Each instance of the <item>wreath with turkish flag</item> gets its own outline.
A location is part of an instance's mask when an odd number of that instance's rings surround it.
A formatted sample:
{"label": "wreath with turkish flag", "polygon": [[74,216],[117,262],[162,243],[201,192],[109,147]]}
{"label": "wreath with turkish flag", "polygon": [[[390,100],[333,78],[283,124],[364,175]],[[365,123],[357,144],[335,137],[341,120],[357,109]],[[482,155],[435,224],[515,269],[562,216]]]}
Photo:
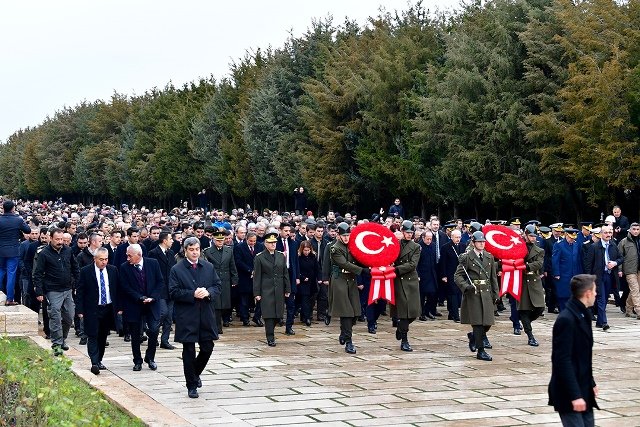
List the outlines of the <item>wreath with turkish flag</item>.
{"label": "wreath with turkish flag", "polygon": [[350,252],[359,263],[371,268],[371,283],[368,301],[369,305],[379,299],[384,299],[395,305],[394,280],[396,276],[395,269],[392,265],[400,253],[400,243],[391,230],[375,222],[361,223],[352,230],[348,246]]}
{"label": "wreath with turkish flag", "polygon": [[501,261],[502,267],[502,272],[500,292],[500,296],[509,293],[518,301],[520,301],[522,290],[522,276],[526,266],[524,262],[524,258],[528,252],[527,246],[521,235],[514,230],[504,225],[485,225],[482,229],[486,240],[485,249],[495,257]]}

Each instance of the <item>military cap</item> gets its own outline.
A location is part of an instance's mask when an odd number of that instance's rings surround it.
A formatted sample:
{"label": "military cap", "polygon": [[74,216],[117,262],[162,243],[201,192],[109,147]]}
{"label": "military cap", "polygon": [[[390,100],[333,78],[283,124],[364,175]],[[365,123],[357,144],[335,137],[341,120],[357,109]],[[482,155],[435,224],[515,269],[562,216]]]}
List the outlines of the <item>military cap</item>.
{"label": "military cap", "polygon": [[472,237],[472,241],[475,242],[486,242],[484,234],[480,231],[477,231],[473,233]]}
{"label": "military cap", "polygon": [[588,230],[591,230],[593,223],[594,222],[588,221],[583,221],[585,222],[580,222],[581,228]]}
{"label": "military cap", "polygon": [[576,229],[571,227],[567,227],[563,229],[563,230],[566,236],[570,237],[575,239],[577,237],[577,233],[580,231]]}
{"label": "military cap", "polygon": [[404,220],[402,223],[401,230],[404,232],[415,232],[415,227],[412,221],[410,220]]}
{"label": "military cap", "polygon": [[599,227],[594,227],[596,228],[592,228],[590,231],[591,234],[598,238],[600,238],[601,228]]}
{"label": "military cap", "polygon": [[451,231],[457,227],[457,224],[453,222],[445,224],[444,228]]}
{"label": "military cap", "polygon": [[338,234],[341,235],[346,235],[351,233],[350,226],[346,222],[342,222],[338,224]]}
{"label": "military cap", "polygon": [[553,230],[562,232],[563,230],[564,224],[560,222],[552,224],[549,227]]}
{"label": "military cap", "polygon": [[528,235],[538,236],[535,224],[529,224],[525,226],[525,228],[524,233]]}
{"label": "military cap", "polygon": [[530,220],[525,224],[528,225],[532,225],[539,226],[541,222],[537,220]]}
{"label": "military cap", "polygon": [[213,238],[216,240],[224,240],[226,236],[227,236],[229,232],[223,227],[216,227],[215,231],[213,233]]}
{"label": "military cap", "polygon": [[540,226],[539,228],[539,232],[541,233],[544,238],[548,238],[551,232],[551,228],[550,228],[546,226]]}
{"label": "military cap", "polygon": [[264,241],[267,243],[276,243],[277,241],[278,233],[274,228],[266,233],[265,232],[265,237]]}
{"label": "military cap", "polygon": [[509,221],[510,225],[521,225],[521,222],[519,217],[514,217]]}

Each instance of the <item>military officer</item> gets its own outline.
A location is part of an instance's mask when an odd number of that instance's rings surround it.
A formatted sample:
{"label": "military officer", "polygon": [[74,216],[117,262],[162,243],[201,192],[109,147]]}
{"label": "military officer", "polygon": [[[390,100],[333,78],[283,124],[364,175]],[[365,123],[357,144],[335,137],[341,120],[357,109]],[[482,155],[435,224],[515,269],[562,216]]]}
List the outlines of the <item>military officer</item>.
{"label": "military officer", "polygon": [[492,357],[486,352],[484,348],[493,348],[487,338],[486,333],[495,322],[494,313],[494,303],[498,298],[498,285],[496,271],[497,263],[489,252],[484,250],[486,240],[482,231],[476,231],[472,237],[472,243],[473,249],[460,256],[458,266],[454,275],[454,281],[463,294],[461,309],[461,324],[471,324],[474,331],[467,334],[469,341],[469,347],[472,352],[477,351],[476,358],[486,361],[491,361]]}
{"label": "military officer", "polygon": [[331,316],[340,318],[340,326],[341,332],[339,338],[340,344],[345,344],[345,353],[355,354],[356,350],[352,342],[352,329],[357,317],[361,315],[361,307],[359,295],[359,290],[365,286],[356,284],[356,276],[360,274],[365,270],[370,274],[370,269],[359,266],[348,249],[348,245],[350,237],[350,226],[345,222],[341,222],[338,226],[338,238],[330,248],[331,265],[330,294]]}
{"label": "military officer", "polygon": [[[203,253],[205,259],[214,265],[215,270],[219,277],[221,282],[221,294],[214,300],[215,306],[216,321],[218,329],[218,334],[223,334],[223,325],[229,326],[227,319],[231,317],[231,289],[237,286],[238,282],[238,273],[235,262],[233,248],[224,244],[225,237],[231,233],[223,227],[216,227],[213,234],[213,239],[214,245],[205,249]],[[223,315],[225,319],[223,324]]]}
{"label": "military officer", "polygon": [[260,302],[262,312],[262,316],[264,320],[267,344],[272,347],[276,345],[274,333],[276,323],[282,318],[284,311],[285,298],[289,297],[291,290],[291,286],[285,256],[282,252],[276,251],[276,247],[278,232],[274,230],[269,230],[265,235],[264,244],[266,249],[255,256],[254,261],[253,292],[256,302]]}
{"label": "military officer", "polygon": [[545,303],[545,297],[544,290],[541,279],[542,269],[544,261],[544,250],[538,246],[537,241],[538,237],[535,225],[531,224],[525,227],[524,233],[528,252],[525,258],[526,270],[523,276],[523,282],[521,298],[517,305],[517,307],[524,330],[528,338],[528,345],[533,346],[539,346],[532,332],[531,322],[535,321],[544,311]]}
{"label": "military officer", "polygon": [[404,220],[401,226],[403,237],[400,243],[400,252],[394,264],[396,270],[395,287],[395,300],[396,304],[391,309],[392,317],[398,317],[398,324],[396,332],[396,339],[401,340],[401,350],[409,352],[413,350],[408,341],[408,337],[409,326],[421,313],[421,304],[418,274],[416,268],[420,258],[421,246],[412,240],[415,230],[412,220]]}

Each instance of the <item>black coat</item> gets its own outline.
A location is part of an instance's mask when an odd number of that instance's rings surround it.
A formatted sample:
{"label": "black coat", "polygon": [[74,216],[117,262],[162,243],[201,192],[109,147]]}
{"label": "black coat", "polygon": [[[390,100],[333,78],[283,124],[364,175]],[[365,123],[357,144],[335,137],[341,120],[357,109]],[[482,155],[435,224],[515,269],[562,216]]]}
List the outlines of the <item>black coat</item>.
{"label": "black coat", "polygon": [[300,285],[298,285],[298,293],[301,295],[311,295],[317,293],[318,289],[318,280],[320,280],[320,269],[319,264],[316,258],[312,253],[308,256],[303,255],[298,257],[299,273]]}
{"label": "black coat", "polygon": [[234,257],[236,266],[238,273],[238,292],[243,293],[253,293],[253,281],[252,277],[254,268],[254,259],[257,254],[264,250],[264,246],[260,243],[256,243],[254,247],[254,253],[252,256],[247,243],[245,239],[245,241],[234,247]]}
{"label": "black coat", "polygon": [[420,239],[419,246],[421,247],[420,256],[417,267],[417,272],[420,280],[419,283],[419,287],[422,292],[431,293],[437,292],[439,280],[437,276],[437,268],[436,259],[435,242],[433,242],[429,245],[427,245]]}
{"label": "black coat", "polygon": [[591,322],[591,312],[578,300],[571,298],[566,305],[566,309],[559,314],[553,327],[552,350],[552,370],[551,379],[548,387],[549,403],[559,412],[572,412],[572,400],[583,398],[587,404],[587,408],[598,408],[593,389],[596,385],[592,370],[592,356],[593,338]]}
{"label": "black coat", "polygon": [[[100,294],[100,286],[95,271],[95,262],[82,268],[79,275],[78,284],[76,290],[76,313],[84,315],[84,330],[87,336],[97,336],[98,332],[98,310]],[[109,326],[111,330],[115,330],[115,314],[120,310],[118,297],[119,285],[119,275],[118,270],[115,266],[107,265],[106,269],[109,285],[109,294],[111,298],[114,315],[109,318]]]}
{"label": "black coat", "polygon": [[[584,273],[592,274],[597,277],[596,283],[599,285],[602,283],[602,279],[605,272],[604,248],[601,241],[589,245],[587,253],[584,259]],[[623,261],[623,258],[615,243],[612,239],[608,247],[609,259],[617,263],[616,267],[613,268],[610,273],[612,280],[612,284],[617,286],[619,281],[618,276],[618,270]]]}
{"label": "black coat", "polygon": [[465,253],[467,244],[460,242],[456,247],[451,240],[441,247],[441,255],[438,267],[439,272],[438,275],[438,279],[447,278],[447,286],[455,287],[454,276],[456,270],[459,262],[458,259],[461,254]]}
{"label": "black coat", "polygon": [[[143,260],[143,269],[146,285],[146,294],[144,295],[140,290],[135,270],[135,266],[128,263],[128,262],[121,264],[119,271],[120,275],[120,291],[119,298],[124,320],[128,322],[136,322],[142,320],[143,308],[148,308],[154,319],[160,320],[160,306],[158,300],[162,298],[162,291],[164,287],[164,282],[159,264],[155,259],[145,257]],[[154,298],[153,302],[145,304],[142,301],[145,297]]]}
{"label": "black coat", "polygon": [[[291,292],[296,294],[297,290],[296,279],[300,278],[299,277],[298,258],[298,249],[299,243],[292,238],[288,238],[287,242],[289,253],[289,264],[288,268],[290,285],[291,285]],[[276,250],[284,253],[284,244],[282,238],[278,237],[278,240],[276,244]]]}
{"label": "black coat", "polygon": [[158,261],[164,282],[164,286],[161,294],[163,299],[169,299],[168,282],[169,284],[169,274],[172,267],[176,264],[175,253],[170,249],[167,250],[165,254],[162,250],[159,245],[150,251],[148,256]]}
{"label": "black coat", "polygon": [[[214,302],[220,296],[221,290],[220,280],[212,264],[205,260],[199,258],[197,267],[194,271],[188,259],[184,259],[171,268],[169,279],[169,291],[171,299],[174,300],[174,320],[176,324],[175,341],[183,343],[214,340],[218,339],[218,329],[216,321]],[[205,287],[211,295],[205,299],[196,299],[194,295],[195,290],[200,287]]]}

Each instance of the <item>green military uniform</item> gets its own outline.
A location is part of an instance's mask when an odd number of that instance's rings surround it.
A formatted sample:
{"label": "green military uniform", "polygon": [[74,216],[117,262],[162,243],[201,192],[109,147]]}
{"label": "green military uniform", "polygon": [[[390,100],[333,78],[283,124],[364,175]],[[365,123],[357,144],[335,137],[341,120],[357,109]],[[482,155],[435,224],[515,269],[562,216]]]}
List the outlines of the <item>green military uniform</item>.
{"label": "green military uniform", "polygon": [[537,346],[538,344],[533,335],[532,331],[531,322],[535,321],[544,311],[545,303],[545,294],[541,279],[541,272],[544,262],[544,250],[534,243],[527,242],[528,253],[525,258],[526,270],[523,274],[521,298],[517,305],[520,318],[525,332],[528,337],[528,345]]}
{"label": "green military uniform", "polygon": [[395,284],[395,300],[396,304],[391,309],[392,316],[402,319],[416,319],[421,313],[419,283],[419,277],[416,268],[420,258],[421,248],[416,242],[402,239],[400,243],[401,247],[400,253],[394,264],[396,273]]}
{"label": "green military uniform", "polygon": [[355,263],[355,260],[345,244],[338,238],[330,249],[331,263],[332,261],[329,292],[330,312],[332,317],[340,317],[340,335],[339,340],[341,344],[346,344],[345,350],[349,353],[356,353],[352,343],[352,329],[357,317],[361,315],[361,309],[359,293],[356,281],[356,276],[362,272],[363,268]]}
{"label": "green military uniform", "polygon": [[223,246],[219,249],[215,246],[204,249],[202,257],[214,265],[215,270],[219,277],[221,282],[221,294],[215,300],[215,309],[218,331],[220,333],[222,333],[223,320],[223,315],[230,317],[232,305],[231,302],[231,291],[232,287],[237,285],[238,281],[238,274],[235,262],[233,250],[230,246]]}
{"label": "green military uniform", "polygon": [[253,294],[261,297],[260,304],[263,317],[265,321],[266,336],[268,342],[274,342],[274,327],[277,319],[282,318],[284,314],[285,294],[291,293],[291,286],[285,256],[282,252],[276,251],[272,254],[266,249],[255,256],[254,261]]}

